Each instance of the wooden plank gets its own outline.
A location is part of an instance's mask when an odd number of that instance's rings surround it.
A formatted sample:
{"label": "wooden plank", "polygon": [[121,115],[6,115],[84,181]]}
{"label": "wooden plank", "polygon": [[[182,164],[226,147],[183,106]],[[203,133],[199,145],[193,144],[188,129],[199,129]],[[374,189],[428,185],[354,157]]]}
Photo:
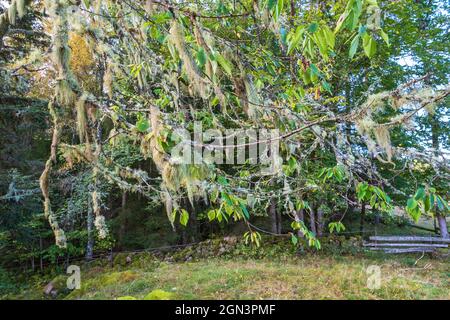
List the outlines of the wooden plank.
{"label": "wooden plank", "polygon": [[373,241],[383,241],[404,242],[435,242],[446,243],[450,243],[450,239],[448,238],[433,237],[429,236],[430,237],[422,236],[372,236],[368,238]]}
{"label": "wooden plank", "polygon": [[411,253],[420,252],[418,253],[427,252],[433,252],[437,251],[433,248],[386,248],[374,247],[370,247],[372,248],[367,248],[370,249],[372,251],[382,251],[386,253]]}
{"label": "wooden plank", "polygon": [[419,248],[405,248],[401,249],[387,249],[383,252],[391,254],[404,253],[424,253],[424,252],[428,253],[432,253],[436,250],[433,249]]}
{"label": "wooden plank", "polygon": [[362,245],[369,247],[419,247],[438,248],[448,248],[448,244],[442,244],[422,243],[365,243]]}

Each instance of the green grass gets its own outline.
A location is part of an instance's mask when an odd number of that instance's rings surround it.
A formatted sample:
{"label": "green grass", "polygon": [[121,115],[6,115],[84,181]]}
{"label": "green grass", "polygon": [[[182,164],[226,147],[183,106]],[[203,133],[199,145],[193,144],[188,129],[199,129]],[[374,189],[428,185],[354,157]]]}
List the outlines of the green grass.
{"label": "green grass", "polygon": [[[306,255],[302,257],[283,258],[276,261],[266,259],[256,260],[239,258],[235,259],[213,258],[196,261],[171,263],[167,262],[149,263],[149,267],[131,266],[126,270],[98,267],[82,268],[82,288],[58,297],[65,299],[115,299],[125,296],[130,296],[142,299],[155,289],[173,293],[169,296],[175,299],[450,299],[450,289],[449,282],[450,272],[448,262],[424,257],[415,265],[417,258],[412,256],[388,258],[382,255],[358,257],[340,256]],[[378,265],[381,269],[382,282],[380,289],[372,290],[367,288],[367,277],[366,270],[369,265]],[[35,288],[14,298],[42,298],[42,294],[37,293]]]}
{"label": "green grass", "polygon": [[[420,254],[398,255],[388,255],[378,252],[363,252],[360,247],[361,239],[357,237],[335,236],[321,239],[323,250],[317,251],[310,249],[299,255],[289,241],[268,238],[264,238],[262,248],[253,248],[240,242],[227,242],[220,239],[209,240],[195,246],[156,257],[149,253],[131,255],[132,261],[129,265],[126,261],[127,254],[119,254],[115,256],[114,267],[110,267],[107,261],[98,260],[81,266],[82,289],[70,292],[65,286],[67,275],[62,271],[44,276],[35,275],[25,283],[18,283],[18,289],[0,299],[51,299],[43,295],[43,289],[52,278],[58,290],[57,299],[117,299],[121,297],[134,297],[138,299],[149,297],[167,296],[173,299],[434,299],[450,299],[450,266],[448,258],[425,256],[420,259]],[[366,271],[371,264],[381,267],[381,285],[379,289],[372,290],[367,287],[368,275]],[[422,234],[421,230],[405,227],[401,228],[395,226],[383,229],[383,234]],[[366,228],[373,228],[373,225],[367,224]]]}

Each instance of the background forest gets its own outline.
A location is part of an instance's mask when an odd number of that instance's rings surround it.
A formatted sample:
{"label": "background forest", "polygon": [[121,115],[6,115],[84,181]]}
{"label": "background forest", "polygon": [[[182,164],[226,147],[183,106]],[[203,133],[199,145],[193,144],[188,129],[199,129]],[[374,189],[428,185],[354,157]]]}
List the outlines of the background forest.
{"label": "background forest", "polygon": [[[331,234],[360,239],[375,234],[412,234],[411,224],[437,236],[448,237],[450,132],[449,120],[450,4],[442,0],[229,0],[223,1],[129,0],[63,0],[45,1],[13,0],[0,2],[0,296],[13,288],[13,269],[25,274],[44,273],[53,268],[67,265],[71,259],[91,259],[104,254],[202,242],[208,239],[235,237],[253,249],[269,246],[273,238],[282,239],[288,249],[323,251]],[[179,163],[170,153],[180,141],[177,130],[193,131],[195,122],[201,122],[203,129],[279,129],[279,157],[273,158],[271,174],[261,174],[261,165],[250,161],[240,165],[219,164],[206,160],[193,164]],[[222,148],[215,148],[214,154],[224,154]]]}

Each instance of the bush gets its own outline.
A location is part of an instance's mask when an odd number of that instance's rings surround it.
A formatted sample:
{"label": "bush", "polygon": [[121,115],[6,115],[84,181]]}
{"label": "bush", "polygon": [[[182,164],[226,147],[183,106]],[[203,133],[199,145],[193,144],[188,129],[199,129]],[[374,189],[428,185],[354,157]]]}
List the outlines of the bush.
{"label": "bush", "polygon": [[0,267],[0,296],[5,295],[12,292],[16,290],[17,288],[14,283],[13,278],[10,273],[6,270],[4,268]]}

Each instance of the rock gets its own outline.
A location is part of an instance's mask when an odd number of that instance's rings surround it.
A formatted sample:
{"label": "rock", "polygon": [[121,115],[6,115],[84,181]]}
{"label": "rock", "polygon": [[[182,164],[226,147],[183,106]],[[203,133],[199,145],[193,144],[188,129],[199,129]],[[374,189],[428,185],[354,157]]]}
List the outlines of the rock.
{"label": "rock", "polygon": [[53,282],[51,282],[47,284],[44,289],[44,293],[45,295],[49,295],[52,294],[53,291],[55,291]]}
{"label": "rock", "polygon": [[55,289],[51,291],[50,294],[52,297],[52,298],[56,299],[56,298],[58,294],[58,290]]}
{"label": "rock", "polygon": [[238,241],[237,237],[228,236],[224,238],[224,242],[225,242],[231,245],[235,245]]}

